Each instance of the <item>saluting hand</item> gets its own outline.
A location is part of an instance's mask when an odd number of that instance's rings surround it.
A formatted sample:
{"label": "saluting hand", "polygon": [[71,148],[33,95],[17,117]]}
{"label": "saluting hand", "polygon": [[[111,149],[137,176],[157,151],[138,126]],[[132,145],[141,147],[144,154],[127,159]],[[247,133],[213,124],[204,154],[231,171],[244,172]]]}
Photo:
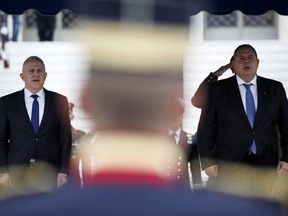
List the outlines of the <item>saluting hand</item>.
{"label": "saluting hand", "polygon": [[225,72],[232,67],[232,63],[229,63],[225,65],[220,67],[220,68],[213,73],[213,75],[217,76],[218,77],[219,77]]}

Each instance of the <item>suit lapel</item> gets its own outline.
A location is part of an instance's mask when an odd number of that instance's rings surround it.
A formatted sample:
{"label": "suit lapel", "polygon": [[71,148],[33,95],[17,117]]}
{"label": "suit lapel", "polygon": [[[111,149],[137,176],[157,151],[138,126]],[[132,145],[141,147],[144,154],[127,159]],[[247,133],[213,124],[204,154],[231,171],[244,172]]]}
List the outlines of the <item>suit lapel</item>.
{"label": "suit lapel", "polygon": [[231,78],[230,86],[228,87],[229,91],[228,92],[230,99],[231,102],[232,100],[232,105],[234,111],[238,113],[240,117],[247,125],[247,126],[251,127],[247,116],[244,108],[240,92],[238,84],[236,79],[236,75]]}
{"label": "suit lapel", "polygon": [[54,116],[49,113],[53,112],[51,110],[53,107],[51,98],[51,94],[45,89],[44,90],[45,98],[44,109],[43,116],[40,124],[38,133],[41,133],[42,130],[45,125],[46,125],[49,118],[49,116]]}
{"label": "suit lapel", "polygon": [[31,122],[29,116],[26,106],[25,102],[24,89],[23,90],[19,92],[19,98],[17,100],[19,104],[18,103],[19,111],[20,115],[18,115],[22,117],[20,118],[23,118],[23,121],[26,122],[26,123],[30,128],[33,133],[34,133],[33,127]]}
{"label": "suit lapel", "polygon": [[267,105],[267,100],[269,95],[267,94],[269,93],[267,87],[263,81],[263,79],[262,78],[258,76],[257,79],[257,86],[258,104],[255,119],[254,123],[254,127],[256,127],[258,122],[259,122],[265,111],[266,103]]}

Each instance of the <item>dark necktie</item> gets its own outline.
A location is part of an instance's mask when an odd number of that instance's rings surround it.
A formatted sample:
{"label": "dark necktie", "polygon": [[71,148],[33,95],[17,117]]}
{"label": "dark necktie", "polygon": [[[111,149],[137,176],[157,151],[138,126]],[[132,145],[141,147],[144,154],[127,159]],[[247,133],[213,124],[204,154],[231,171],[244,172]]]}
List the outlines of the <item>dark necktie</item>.
{"label": "dark necktie", "polygon": [[176,133],[173,132],[170,136],[171,141],[175,144],[176,144]]}
{"label": "dark necktie", "polygon": [[39,127],[39,104],[37,99],[38,97],[38,95],[31,95],[31,96],[34,100],[32,106],[32,111],[31,120],[32,124],[35,134],[37,134]]}
{"label": "dark necktie", "polygon": [[[255,108],[254,100],[253,95],[251,91],[250,86],[253,84],[244,84],[244,86],[246,89],[246,97],[245,95],[246,103],[246,113],[251,126],[253,128],[255,116],[256,111]],[[256,154],[256,146],[255,141],[254,139],[250,148],[251,151],[255,154]]]}

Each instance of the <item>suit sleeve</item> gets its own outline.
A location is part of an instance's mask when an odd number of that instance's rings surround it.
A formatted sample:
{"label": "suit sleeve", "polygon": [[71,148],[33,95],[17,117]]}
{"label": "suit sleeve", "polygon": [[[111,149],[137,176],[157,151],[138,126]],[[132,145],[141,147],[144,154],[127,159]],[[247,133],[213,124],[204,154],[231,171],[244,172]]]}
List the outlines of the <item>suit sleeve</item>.
{"label": "suit sleeve", "polygon": [[66,97],[62,97],[61,101],[60,126],[59,141],[60,139],[60,163],[58,172],[60,173],[64,173],[68,175],[69,166],[71,153],[72,137],[71,131],[71,127],[69,115],[69,108],[68,101]]}
{"label": "suit sleeve", "polygon": [[280,91],[281,107],[281,115],[279,118],[279,125],[280,138],[280,142],[282,153],[280,160],[283,161],[288,162],[288,103],[286,93],[284,88],[282,84],[281,85]]}
{"label": "suit sleeve", "polygon": [[211,72],[202,82],[191,99],[191,101],[192,105],[198,108],[203,108],[207,100],[208,94],[209,89],[210,85],[218,80],[218,77],[216,76]]}
{"label": "suit sleeve", "polygon": [[190,165],[190,169],[192,176],[193,188],[197,188],[202,187],[202,179],[201,172],[200,159],[198,150],[198,146],[193,144],[192,144],[190,148],[190,153],[189,157]]}
{"label": "suit sleeve", "polygon": [[202,168],[203,170],[210,166],[215,165],[216,165],[216,162],[214,158],[215,130],[215,119],[217,94],[217,90],[215,85],[212,85],[209,89],[208,98],[206,106],[204,106],[201,112],[197,133],[198,145],[199,153],[200,155]]}
{"label": "suit sleeve", "polygon": [[3,98],[0,98],[0,173],[8,172],[7,171],[7,152],[9,135],[8,132],[8,121],[7,114],[4,101]]}

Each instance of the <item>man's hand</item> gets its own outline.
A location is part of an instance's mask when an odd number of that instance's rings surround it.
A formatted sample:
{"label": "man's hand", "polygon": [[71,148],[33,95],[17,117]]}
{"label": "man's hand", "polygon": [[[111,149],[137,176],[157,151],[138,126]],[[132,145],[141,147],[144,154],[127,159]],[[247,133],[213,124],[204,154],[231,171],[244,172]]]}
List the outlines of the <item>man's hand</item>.
{"label": "man's hand", "polygon": [[0,174],[0,185],[1,185],[6,188],[13,187],[11,179],[9,173],[2,173],[4,174]]}
{"label": "man's hand", "polygon": [[67,183],[68,183],[68,179],[66,174],[58,173],[57,180],[57,188],[61,187],[62,186]]}
{"label": "man's hand", "polygon": [[220,67],[220,68],[213,73],[213,75],[216,75],[214,76],[219,77],[225,72],[229,69],[230,69],[232,65],[230,64],[232,63],[229,63],[225,65]]}
{"label": "man's hand", "polygon": [[212,165],[214,166],[211,166],[207,168],[204,170],[206,174],[210,177],[217,177],[218,175],[218,166],[216,165]]}
{"label": "man's hand", "polygon": [[284,174],[287,174],[288,172],[288,163],[283,161],[279,161],[277,168],[277,174],[280,176]]}

